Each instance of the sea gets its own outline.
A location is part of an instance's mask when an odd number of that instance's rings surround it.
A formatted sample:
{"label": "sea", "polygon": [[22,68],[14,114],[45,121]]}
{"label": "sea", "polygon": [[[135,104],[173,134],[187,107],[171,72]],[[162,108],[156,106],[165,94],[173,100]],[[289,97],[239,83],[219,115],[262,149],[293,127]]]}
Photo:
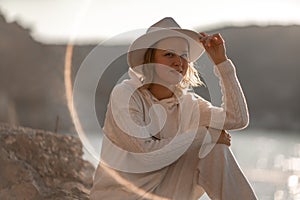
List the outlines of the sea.
{"label": "sea", "polygon": [[[240,166],[253,188],[259,200],[300,200],[300,132],[294,131],[255,130],[246,130],[248,129],[240,131],[232,131],[228,132],[232,135],[232,143],[231,148],[234,155]],[[95,167],[98,164],[101,146],[102,136],[101,134],[92,134],[82,139],[83,143],[91,142],[89,144],[84,146],[84,159],[89,160]],[[210,198],[205,194],[199,200],[209,200]]]}

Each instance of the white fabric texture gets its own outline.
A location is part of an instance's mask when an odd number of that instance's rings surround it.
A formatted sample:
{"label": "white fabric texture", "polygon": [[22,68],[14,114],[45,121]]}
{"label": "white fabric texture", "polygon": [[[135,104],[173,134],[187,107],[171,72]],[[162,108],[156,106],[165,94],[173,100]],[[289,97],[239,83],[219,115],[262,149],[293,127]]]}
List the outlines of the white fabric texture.
{"label": "white fabric texture", "polygon": [[[213,199],[231,200],[238,199],[251,200],[256,198],[252,189],[237,163],[229,147],[221,144],[214,144],[221,129],[229,130],[241,129],[247,126],[249,117],[245,98],[237,78],[234,65],[228,60],[214,67],[215,75],[219,78],[222,94],[222,107],[217,107],[194,93],[188,92],[183,92],[176,99],[176,96],[159,101],[146,89],[142,87],[141,75],[129,70],[130,80],[126,80],[115,87],[112,93],[108,107],[103,131],[105,135],[101,152],[101,160],[95,173],[93,187],[90,194],[90,199],[123,199],[127,200],[136,199],[176,199],[180,200],[191,199],[198,199],[205,191]],[[124,100],[121,98],[127,96],[132,93],[129,104],[118,103]],[[208,132],[212,141],[206,142],[205,137]],[[138,129],[137,133],[128,133],[128,131],[134,132]],[[142,137],[135,137],[140,133]]]}

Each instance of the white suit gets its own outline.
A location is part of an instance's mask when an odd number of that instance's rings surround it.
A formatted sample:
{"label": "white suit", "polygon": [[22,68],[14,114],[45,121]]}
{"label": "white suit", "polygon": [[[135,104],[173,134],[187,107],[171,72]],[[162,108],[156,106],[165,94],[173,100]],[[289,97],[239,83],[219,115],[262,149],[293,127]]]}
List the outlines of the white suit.
{"label": "white suit", "polygon": [[[175,199],[181,200],[198,199],[205,192],[213,199],[232,200],[239,199],[248,200],[257,199],[252,189],[237,163],[229,147],[222,144],[215,144],[221,130],[241,129],[247,126],[249,117],[246,101],[236,75],[235,68],[231,61],[228,60],[215,66],[215,74],[220,80],[220,84],[223,96],[221,107],[216,107],[201,97],[191,92],[182,91],[169,99],[157,100],[148,89],[143,88],[140,79],[142,75],[129,69],[130,80],[125,80],[114,88],[109,103],[103,130],[105,134],[101,154],[101,160],[95,174],[93,187],[90,196],[91,200],[102,199],[124,200],[143,199]],[[128,103],[126,97],[130,97]]]}

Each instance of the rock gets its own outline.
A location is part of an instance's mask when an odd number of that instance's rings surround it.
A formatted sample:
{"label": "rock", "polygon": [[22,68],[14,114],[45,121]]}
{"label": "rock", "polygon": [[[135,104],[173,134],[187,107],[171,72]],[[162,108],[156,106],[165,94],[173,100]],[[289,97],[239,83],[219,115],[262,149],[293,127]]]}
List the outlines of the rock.
{"label": "rock", "polygon": [[6,124],[0,124],[0,199],[78,199],[88,199],[90,189],[92,185],[92,177],[95,169],[90,163],[82,159],[83,152],[81,143],[79,138],[73,136],[57,134],[41,130],[37,130],[21,127],[12,127]]}

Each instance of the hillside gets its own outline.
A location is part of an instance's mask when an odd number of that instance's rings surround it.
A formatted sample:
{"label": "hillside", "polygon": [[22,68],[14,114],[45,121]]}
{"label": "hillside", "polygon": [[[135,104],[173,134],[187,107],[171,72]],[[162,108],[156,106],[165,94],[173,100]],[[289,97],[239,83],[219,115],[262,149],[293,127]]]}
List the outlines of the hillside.
{"label": "hillside", "polygon": [[[246,96],[249,106],[251,120],[249,127],[257,129],[292,130],[300,131],[300,107],[298,103],[300,99],[300,92],[298,88],[300,81],[298,77],[300,73],[300,26],[279,26],[261,27],[251,26],[249,27],[229,27],[219,30],[215,30],[211,32],[221,32],[226,41],[228,55],[236,64],[237,72]],[[30,30],[24,29],[16,23],[6,23],[5,19],[0,16],[0,97],[0,121],[13,124],[53,131],[56,126],[56,121],[58,116],[58,132],[75,132],[67,107],[64,88],[64,61],[66,45],[46,45],[34,41],[30,35]],[[102,124],[109,93],[112,87],[127,69],[125,54],[110,65],[100,80],[96,98],[99,119]],[[75,46],[73,57],[73,79],[81,63],[96,45],[87,45]],[[209,99],[206,87],[196,90]],[[104,46],[100,48],[104,51],[113,48],[124,48],[124,46]]]}

